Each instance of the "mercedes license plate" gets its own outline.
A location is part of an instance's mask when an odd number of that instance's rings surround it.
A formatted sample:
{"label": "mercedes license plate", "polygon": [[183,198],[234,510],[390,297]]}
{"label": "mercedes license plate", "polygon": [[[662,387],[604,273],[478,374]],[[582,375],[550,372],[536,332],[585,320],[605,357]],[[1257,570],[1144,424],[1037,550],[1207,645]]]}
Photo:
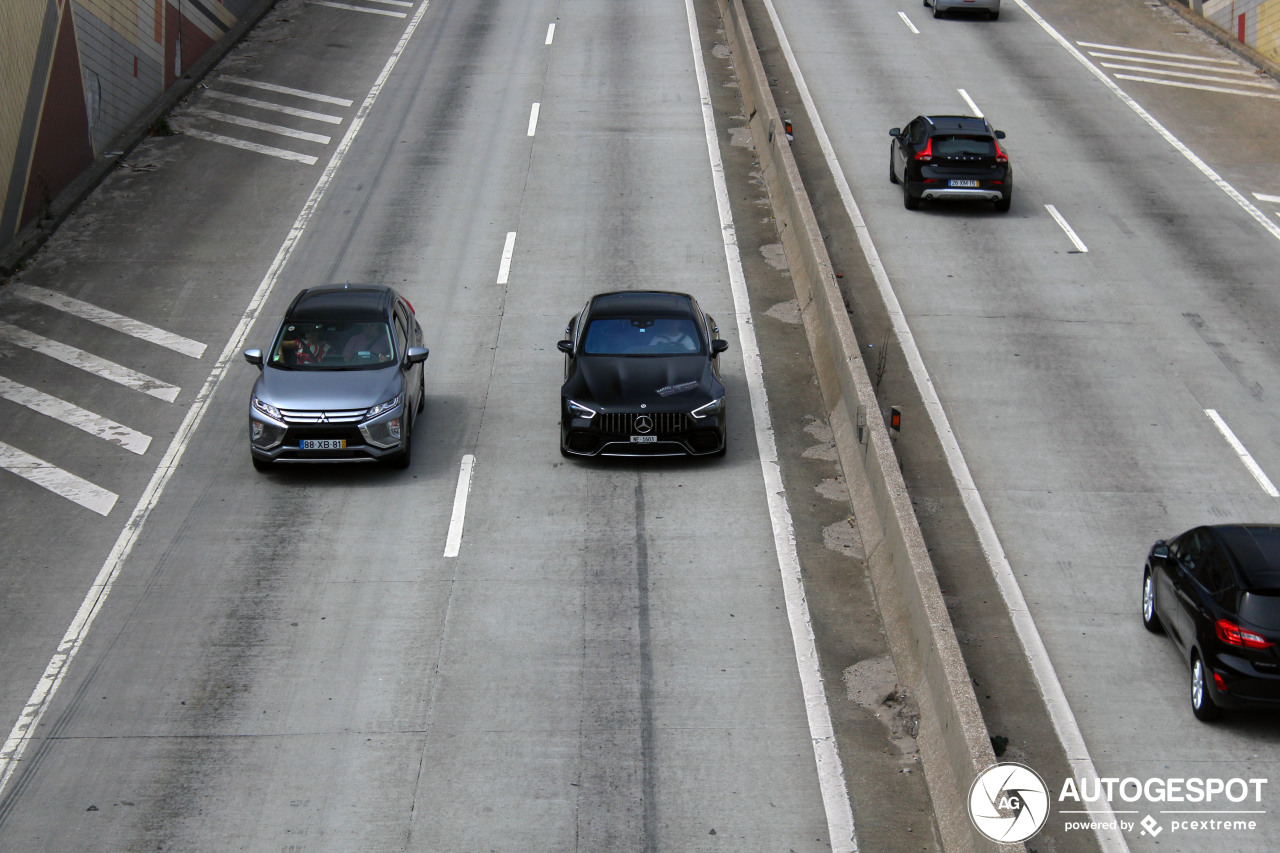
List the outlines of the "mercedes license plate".
{"label": "mercedes license plate", "polygon": [[632,435],[630,438],[631,443],[656,443],[658,437],[651,435]]}
{"label": "mercedes license plate", "polygon": [[949,180],[949,186],[959,188],[976,188],[980,185],[978,180],[957,179]]}
{"label": "mercedes license plate", "polygon": [[340,450],[345,449],[346,445],[345,440],[337,439],[305,439],[300,441],[300,449],[305,450]]}

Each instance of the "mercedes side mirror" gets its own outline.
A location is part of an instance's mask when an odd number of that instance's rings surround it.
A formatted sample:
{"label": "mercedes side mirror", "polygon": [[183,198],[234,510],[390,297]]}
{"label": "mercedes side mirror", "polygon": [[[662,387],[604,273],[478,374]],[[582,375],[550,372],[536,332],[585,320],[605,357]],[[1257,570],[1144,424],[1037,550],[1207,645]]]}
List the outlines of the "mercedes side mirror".
{"label": "mercedes side mirror", "polygon": [[728,341],[720,339],[716,339],[711,342],[711,348],[713,356],[725,352],[729,347]]}
{"label": "mercedes side mirror", "polygon": [[574,356],[573,342],[570,340],[560,340],[557,345],[559,351],[570,357]]}

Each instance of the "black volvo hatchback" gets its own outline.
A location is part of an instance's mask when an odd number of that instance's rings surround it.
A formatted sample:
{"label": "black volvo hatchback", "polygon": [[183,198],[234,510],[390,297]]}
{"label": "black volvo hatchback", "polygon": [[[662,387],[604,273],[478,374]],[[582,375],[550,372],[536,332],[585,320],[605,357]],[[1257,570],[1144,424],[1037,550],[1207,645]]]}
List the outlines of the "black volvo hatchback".
{"label": "black volvo hatchback", "polygon": [[1142,619],[1147,630],[1166,633],[1181,653],[1191,672],[1189,697],[1196,718],[1214,720],[1224,708],[1280,708],[1280,525],[1218,525],[1197,527],[1169,541],[1159,541],[1151,548],[1143,574]]}
{"label": "black volvo hatchback", "polygon": [[243,357],[262,371],[252,391],[249,412],[251,458],[256,469],[264,470],[275,462],[383,460],[402,468],[410,465],[413,425],[425,402],[423,362],[428,358],[421,329],[410,303],[392,288],[374,285],[332,285],[301,290],[288,308],[267,356],[259,349],[246,349]]}
{"label": "black volvo hatchback", "polygon": [[718,355],[728,349],[728,342],[717,338],[716,322],[687,294],[649,291],[604,293],[595,296],[570,320],[558,347],[565,355],[564,378],[561,394],[561,453],[566,456],[640,456],[723,455],[726,447],[725,392],[719,376]]}
{"label": "black volvo hatchback", "polygon": [[1005,138],[1005,132],[994,129],[984,116],[918,116],[903,128],[893,128],[888,132],[892,138],[889,176],[891,183],[901,184],[905,208],[916,210],[922,200],[965,200],[992,201],[996,211],[1006,212],[1010,209],[1013,189],[1013,172],[1008,155],[999,142]]}

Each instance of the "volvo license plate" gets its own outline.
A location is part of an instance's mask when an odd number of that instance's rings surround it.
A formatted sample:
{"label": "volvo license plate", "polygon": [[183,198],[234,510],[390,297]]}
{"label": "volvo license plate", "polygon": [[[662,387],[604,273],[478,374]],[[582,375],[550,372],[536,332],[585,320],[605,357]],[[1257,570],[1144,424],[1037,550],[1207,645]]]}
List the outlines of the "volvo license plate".
{"label": "volvo license plate", "polygon": [[341,450],[346,448],[346,441],[339,439],[305,439],[300,441],[300,450]]}
{"label": "volvo license plate", "polygon": [[953,179],[949,181],[949,187],[962,188],[975,188],[979,187],[979,180],[957,179]]}

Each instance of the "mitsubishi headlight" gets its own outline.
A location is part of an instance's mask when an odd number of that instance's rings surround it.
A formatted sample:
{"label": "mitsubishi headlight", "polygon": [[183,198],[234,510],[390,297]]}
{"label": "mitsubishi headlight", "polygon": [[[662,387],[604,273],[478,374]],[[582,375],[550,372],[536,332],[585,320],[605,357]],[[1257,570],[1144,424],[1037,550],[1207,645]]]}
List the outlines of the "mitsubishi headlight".
{"label": "mitsubishi headlight", "polygon": [[278,421],[283,421],[283,416],[279,409],[254,395],[252,398],[252,406],[260,412],[269,417]]}
{"label": "mitsubishi headlight", "polygon": [[702,419],[711,416],[721,414],[724,410],[724,398],[722,397],[695,409],[690,413],[693,418],[698,419]]}
{"label": "mitsubishi headlight", "polygon": [[574,401],[570,399],[566,401],[570,414],[579,417],[589,420],[597,414],[596,410],[590,408]]}
{"label": "mitsubishi headlight", "polygon": [[389,411],[399,406],[402,401],[402,395],[398,395],[391,399],[371,407],[366,413],[366,418],[372,418]]}

